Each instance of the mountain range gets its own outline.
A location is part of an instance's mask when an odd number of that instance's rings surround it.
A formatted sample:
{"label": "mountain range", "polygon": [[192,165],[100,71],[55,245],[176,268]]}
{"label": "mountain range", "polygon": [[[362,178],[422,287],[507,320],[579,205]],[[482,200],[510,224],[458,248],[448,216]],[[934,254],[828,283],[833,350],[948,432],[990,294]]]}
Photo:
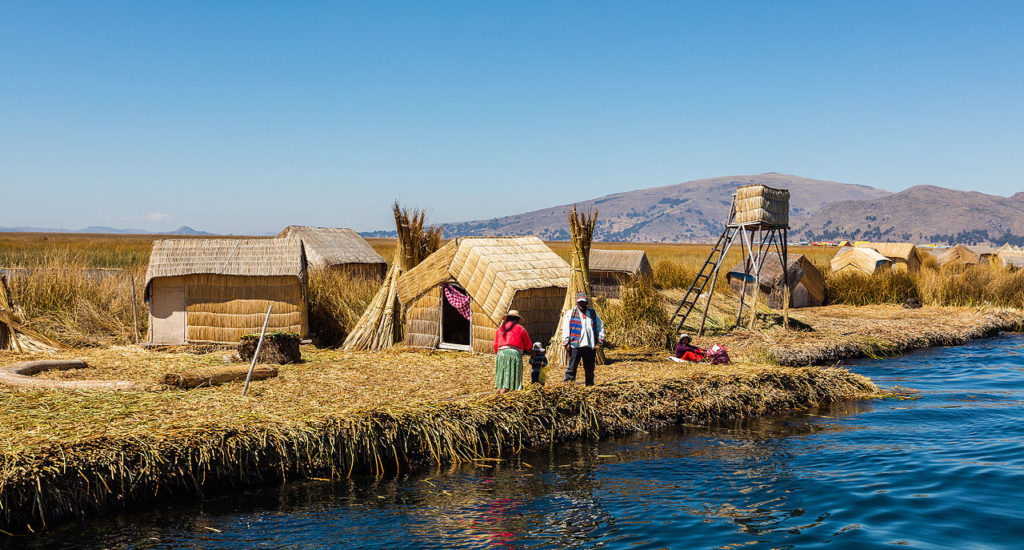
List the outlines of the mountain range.
{"label": "mountain range", "polygon": [[64,229],[18,226],[16,227],[0,227],[0,232],[22,232],[45,233],[83,233],[106,234],[149,234],[172,235],[214,235],[211,233],[197,230],[187,226],[182,226],[172,231],[164,232],[156,232],[139,229],[126,228],[117,228],[102,226],[92,226],[81,229],[73,230]]}
{"label": "mountain range", "polygon": [[[896,193],[863,185],[812,179],[777,173],[709,178],[666,186],[619,193],[578,202],[578,209],[599,211],[595,229],[595,240],[622,242],[711,242],[720,234],[727,219],[734,190],[743,185],[759,184],[788,189],[791,194],[791,240],[880,240],[943,244],[963,243],[968,244],[1024,244],[1024,192],[1007,197],[921,185]],[[445,235],[451,237],[474,236],[536,235],[549,240],[568,240],[566,215],[571,205],[562,205],[516,215],[492,219],[443,224]],[[388,232],[374,232],[380,237]]]}

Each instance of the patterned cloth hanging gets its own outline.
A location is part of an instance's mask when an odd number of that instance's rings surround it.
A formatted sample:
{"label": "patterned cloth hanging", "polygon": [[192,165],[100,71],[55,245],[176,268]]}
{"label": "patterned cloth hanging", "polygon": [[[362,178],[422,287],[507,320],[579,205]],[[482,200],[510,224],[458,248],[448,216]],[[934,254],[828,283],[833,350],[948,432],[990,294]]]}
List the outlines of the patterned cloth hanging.
{"label": "patterned cloth hanging", "polygon": [[464,293],[454,286],[446,283],[443,287],[445,298],[465,319],[470,320],[471,314],[471,299],[469,295]]}

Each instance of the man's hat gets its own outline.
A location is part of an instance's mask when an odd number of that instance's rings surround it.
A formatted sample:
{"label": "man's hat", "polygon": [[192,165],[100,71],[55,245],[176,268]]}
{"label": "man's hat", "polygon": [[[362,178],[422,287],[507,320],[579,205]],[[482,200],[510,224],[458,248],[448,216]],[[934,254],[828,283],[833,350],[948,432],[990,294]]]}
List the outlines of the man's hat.
{"label": "man's hat", "polygon": [[578,292],[576,296],[576,301],[577,303],[582,302],[587,302],[589,301],[587,296],[585,292]]}

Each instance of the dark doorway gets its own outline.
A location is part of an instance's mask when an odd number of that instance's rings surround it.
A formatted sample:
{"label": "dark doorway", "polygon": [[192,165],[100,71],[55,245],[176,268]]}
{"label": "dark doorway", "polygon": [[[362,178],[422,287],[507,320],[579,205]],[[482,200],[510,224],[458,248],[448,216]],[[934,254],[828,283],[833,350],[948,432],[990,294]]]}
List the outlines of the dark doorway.
{"label": "dark doorway", "polygon": [[449,300],[449,295],[454,294],[458,296],[467,296],[464,290],[457,286],[452,285],[442,289],[441,306],[441,345],[448,347],[471,347],[471,322]]}

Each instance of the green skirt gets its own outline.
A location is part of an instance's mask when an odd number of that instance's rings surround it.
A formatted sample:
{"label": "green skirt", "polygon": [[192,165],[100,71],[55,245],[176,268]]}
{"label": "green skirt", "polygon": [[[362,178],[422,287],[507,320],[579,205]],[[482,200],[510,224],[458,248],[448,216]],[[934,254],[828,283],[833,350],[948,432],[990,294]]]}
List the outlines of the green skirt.
{"label": "green skirt", "polygon": [[495,388],[499,389],[518,390],[522,389],[523,371],[522,352],[515,349],[500,349],[497,353],[495,363]]}

